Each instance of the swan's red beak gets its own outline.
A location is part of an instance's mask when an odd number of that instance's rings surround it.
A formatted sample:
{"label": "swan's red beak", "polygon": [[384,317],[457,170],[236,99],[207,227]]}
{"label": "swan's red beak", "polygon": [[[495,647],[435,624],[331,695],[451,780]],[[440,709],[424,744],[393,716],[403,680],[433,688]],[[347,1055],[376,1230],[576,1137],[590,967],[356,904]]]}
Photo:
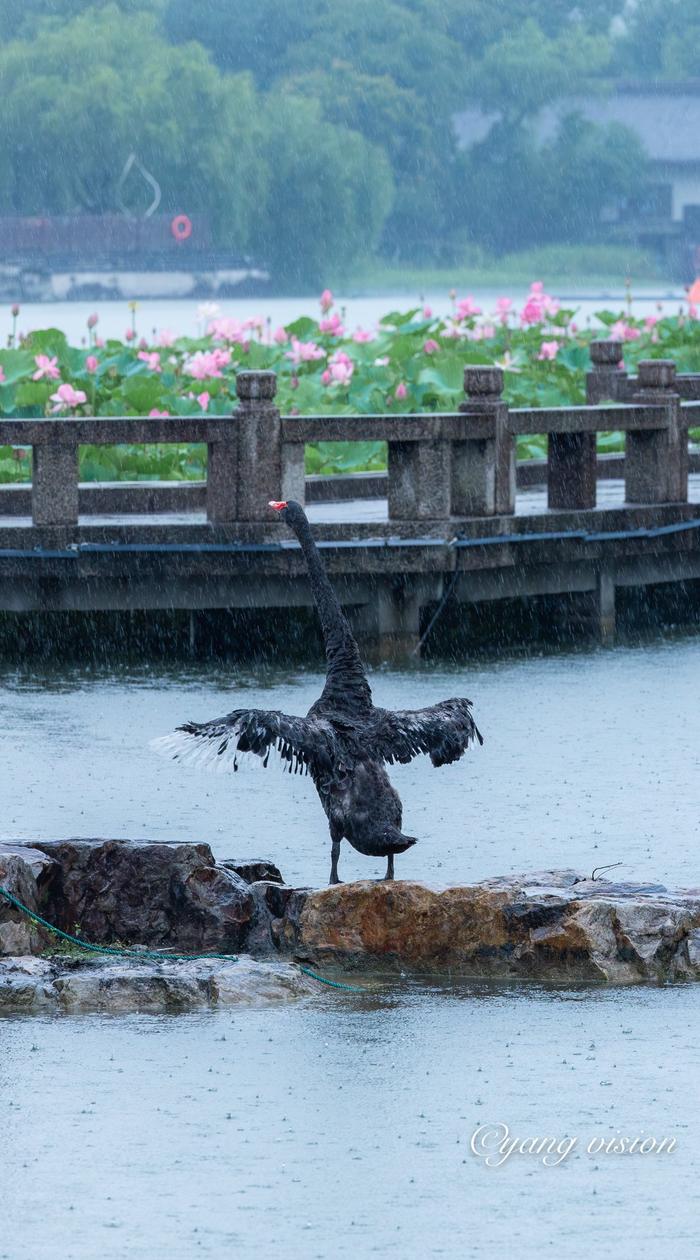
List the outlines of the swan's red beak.
{"label": "swan's red beak", "polygon": [[287,507],[288,505],[286,501],[269,501],[269,505],[273,510],[277,511],[281,511]]}

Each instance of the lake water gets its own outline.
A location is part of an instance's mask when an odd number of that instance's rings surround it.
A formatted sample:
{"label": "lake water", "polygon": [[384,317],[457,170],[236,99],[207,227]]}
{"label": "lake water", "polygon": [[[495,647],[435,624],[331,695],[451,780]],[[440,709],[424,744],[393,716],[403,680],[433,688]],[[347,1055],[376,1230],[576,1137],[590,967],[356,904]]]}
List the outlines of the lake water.
{"label": "lake water", "polygon": [[[379,994],[364,998],[326,990],[292,1007],[164,1018],[0,1019],[0,1170],[4,1187],[0,1260],[140,1260],[257,1255],[265,1245],[296,1258],[466,1256],[484,1260],[507,1250],[521,1257],[659,1254],[668,1248],[691,1255],[700,1205],[699,1001],[694,986],[626,990],[483,984],[434,985],[392,980]],[[487,743],[454,766],[436,770],[422,759],[391,771],[404,800],[406,826],[421,842],[396,862],[399,876],[448,883],[552,866],[591,867],[620,860],[625,878],[697,884],[700,637],[653,645],[372,674],[376,702],[413,708],[456,693],[470,695]],[[270,770],[230,777],[201,774],[151,757],[146,742],[186,718],[206,718],[246,704],[304,712],[322,684],[315,671],[245,673],[199,666],[185,671],[158,667],[124,672],[8,670],[0,674],[0,727],[3,732],[3,839],[77,835],[209,841],[218,857],[269,855],[292,883],[326,881],[330,854],[325,820],[309,781]],[[483,1123],[506,1123],[515,1137],[578,1137],[578,1145],[559,1167],[546,1168],[533,1156],[515,1155],[501,1168],[488,1168],[469,1148],[471,1134]],[[677,1138],[677,1150],[664,1155],[588,1155],[586,1144],[621,1135]],[[380,875],[382,864],[343,850],[340,874],[347,879]]]}
{"label": "lake water", "polygon": [[[98,334],[102,337],[123,337],[133,318],[126,301],[110,302],[79,302],[23,303],[17,327],[23,332],[46,327],[61,328],[75,345],[87,336],[86,320],[94,310],[99,314]],[[136,313],[136,325],[139,336],[151,337],[153,330],[169,329],[177,334],[200,335],[202,328],[201,309],[204,304],[199,301],[164,299],[139,301]],[[317,298],[307,297],[272,298],[268,297],[226,300],[218,304],[221,315],[242,321],[254,314],[270,320],[272,328],[288,323],[303,314],[318,318],[319,307]],[[371,329],[387,311],[409,309],[421,301],[421,295],[405,293],[382,296],[338,295],[337,304],[345,309],[346,324],[352,329],[358,326]],[[564,304],[575,308],[582,327],[598,310],[609,309],[622,312],[625,308],[625,293],[621,290],[591,293],[580,287],[556,294]],[[685,301],[684,290],[646,286],[633,303],[633,315],[658,314],[659,302],[665,314],[675,314]],[[448,315],[451,307],[447,291],[424,293],[422,297],[437,315]],[[472,294],[486,312],[493,312],[497,298],[506,290],[476,290]],[[0,309],[0,345],[13,328],[9,305]],[[525,302],[526,286],[507,287],[507,293],[520,306]]]}

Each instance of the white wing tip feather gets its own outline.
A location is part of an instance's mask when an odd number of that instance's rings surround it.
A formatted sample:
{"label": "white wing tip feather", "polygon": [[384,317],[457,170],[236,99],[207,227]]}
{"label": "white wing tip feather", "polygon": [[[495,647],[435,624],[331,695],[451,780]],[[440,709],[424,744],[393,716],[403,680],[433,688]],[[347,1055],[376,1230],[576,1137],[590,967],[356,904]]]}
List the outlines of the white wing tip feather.
{"label": "white wing tip feather", "polygon": [[238,732],[232,728],[227,746],[223,753],[218,753],[225,735],[198,735],[179,730],[150,741],[149,747],[159,755],[189,767],[217,772],[234,772],[245,765],[247,769],[262,769],[267,761],[274,761],[284,769],[288,769],[288,762],[282,758],[275,743],[270,745],[262,755],[237,749]]}

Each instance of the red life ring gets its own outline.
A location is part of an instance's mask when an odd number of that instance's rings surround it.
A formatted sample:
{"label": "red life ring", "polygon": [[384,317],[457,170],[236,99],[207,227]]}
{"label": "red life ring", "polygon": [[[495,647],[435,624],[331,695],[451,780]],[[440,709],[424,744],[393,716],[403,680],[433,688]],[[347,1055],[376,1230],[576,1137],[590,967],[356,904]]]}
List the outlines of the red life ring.
{"label": "red life ring", "polygon": [[185,241],[192,235],[192,222],[186,214],[181,214],[174,217],[171,223],[171,233],[177,241]]}

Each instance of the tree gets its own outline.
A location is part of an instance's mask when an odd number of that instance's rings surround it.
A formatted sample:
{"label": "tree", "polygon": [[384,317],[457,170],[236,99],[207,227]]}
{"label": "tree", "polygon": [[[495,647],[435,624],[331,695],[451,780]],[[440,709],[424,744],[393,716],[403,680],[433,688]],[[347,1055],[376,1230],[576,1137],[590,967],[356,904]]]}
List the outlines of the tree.
{"label": "tree", "polygon": [[259,256],[267,260],[275,277],[288,286],[321,286],[331,266],[336,274],[358,257],[370,254],[375,247],[393,196],[391,170],[384,153],[355,132],[343,130],[323,120],[319,102],[273,94],[269,99],[263,121],[261,160],[269,174],[268,200],[259,208],[252,239]]}
{"label": "tree", "polygon": [[356,73],[348,64],[336,62],[329,72],[319,71],[290,78],[282,86],[284,90],[319,102],[325,118],[342,128],[357,131],[386,154],[391,165],[396,189],[392,207],[383,228],[380,245],[382,252],[395,257],[435,256],[436,239],[444,237],[446,230],[444,189],[449,185],[449,170],[455,159],[454,135],[448,125],[437,126],[425,102],[411,89],[399,87],[389,75],[374,76]]}
{"label": "tree", "polygon": [[673,80],[681,80],[700,77],[700,0],[641,0],[630,12],[625,22],[625,31],[617,46],[616,65],[620,71],[632,77]]}
{"label": "tree", "polygon": [[603,207],[635,194],[644,178],[645,156],[636,136],[618,123],[601,128],[574,114],[564,117],[553,140],[539,147],[530,128],[511,129],[506,122],[497,123],[489,137],[465,155],[462,173],[462,218],[473,239],[500,254],[544,243],[569,243],[595,239],[600,233],[600,218]]}
{"label": "tree", "polygon": [[163,208],[209,214],[219,239],[239,247],[247,244],[251,222],[266,186],[266,174],[257,157],[260,108],[251,82],[247,76],[221,76],[200,46],[170,47],[158,35],[154,16],[136,13],[127,23],[117,5],[92,9],[59,26],[50,21],[40,25],[33,40],[10,43],[0,49],[0,89],[3,100],[3,126],[0,135],[0,163],[4,176],[0,190],[0,206],[7,212],[23,214],[100,213],[117,209],[117,183],[127,157],[134,152],[162,186]]}

